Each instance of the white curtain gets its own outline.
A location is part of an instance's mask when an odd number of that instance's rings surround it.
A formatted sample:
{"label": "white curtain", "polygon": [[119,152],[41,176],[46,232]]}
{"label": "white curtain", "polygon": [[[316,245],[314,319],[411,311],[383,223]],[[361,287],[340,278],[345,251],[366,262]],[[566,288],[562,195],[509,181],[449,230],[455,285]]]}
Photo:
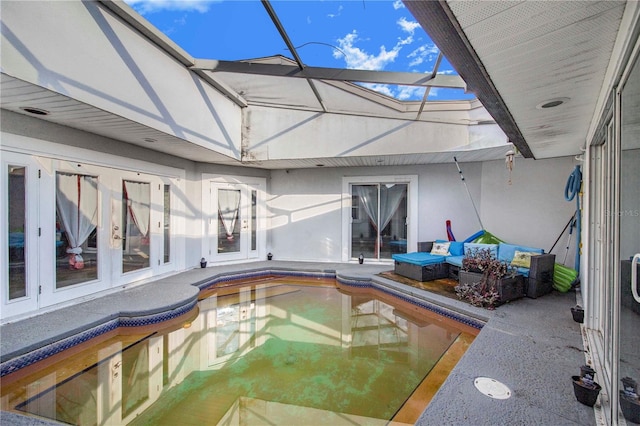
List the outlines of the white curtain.
{"label": "white curtain", "polygon": [[61,173],[57,173],[56,200],[56,205],[58,212],[63,224],[70,247],[66,252],[70,254],[74,254],[79,256],[82,252],[81,246],[97,226],[98,197],[97,186],[97,178],[83,175]]}
{"label": "white curtain", "polygon": [[141,235],[144,237],[148,236],[150,220],[150,184],[130,181],[124,181],[125,197],[127,201],[127,206],[134,222]]}
{"label": "white curtain", "polygon": [[220,216],[228,239],[233,239],[233,232],[238,215],[240,200],[240,191],[236,190],[226,190],[220,189],[218,192],[218,207]]}
{"label": "white curtain", "polygon": [[382,185],[380,193],[380,199],[381,229],[385,229],[398,208],[406,192],[406,185],[394,184],[396,185]]}
{"label": "white curtain", "polygon": [[[380,186],[380,195],[378,198],[378,185],[353,186],[355,193],[362,201],[365,210],[376,232],[376,237],[375,254],[378,254],[379,247],[382,247],[383,242],[379,231],[384,229],[390,221],[400,204],[406,191],[406,185],[392,184]],[[380,202],[380,221],[378,217],[378,202]]]}

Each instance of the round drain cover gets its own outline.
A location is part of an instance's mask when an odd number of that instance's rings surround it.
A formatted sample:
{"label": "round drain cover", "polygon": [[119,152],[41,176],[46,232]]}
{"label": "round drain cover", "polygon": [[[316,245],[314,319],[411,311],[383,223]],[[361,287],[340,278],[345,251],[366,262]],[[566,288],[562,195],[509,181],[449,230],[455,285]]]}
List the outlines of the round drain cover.
{"label": "round drain cover", "polygon": [[508,399],[511,395],[511,390],[504,384],[494,379],[486,377],[479,377],[474,380],[474,385],[479,391],[485,395],[495,399]]}

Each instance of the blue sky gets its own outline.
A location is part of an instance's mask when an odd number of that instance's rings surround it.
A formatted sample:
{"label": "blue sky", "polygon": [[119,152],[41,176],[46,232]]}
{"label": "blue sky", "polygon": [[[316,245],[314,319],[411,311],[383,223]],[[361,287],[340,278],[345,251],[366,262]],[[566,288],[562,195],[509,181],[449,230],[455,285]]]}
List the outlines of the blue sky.
{"label": "blue sky", "polygon": [[[303,62],[309,66],[374,70],[420,72],[431,72],[438,54],[438,49],[399,0],[359,0],[337,1],[309,0],[272,0],[271,4]],[[261,2],[256,0],[124,0],[131,6],[192,56],[203,59],[238,60],[277,55],[293,58]],[[402,100],[422,99],[424,89],[383,85],[366,85],[373,89]],[[473,98],[459,91],[432,89],[429,100]],[[442,73],[456,73],[445,59],[438,70]]]}

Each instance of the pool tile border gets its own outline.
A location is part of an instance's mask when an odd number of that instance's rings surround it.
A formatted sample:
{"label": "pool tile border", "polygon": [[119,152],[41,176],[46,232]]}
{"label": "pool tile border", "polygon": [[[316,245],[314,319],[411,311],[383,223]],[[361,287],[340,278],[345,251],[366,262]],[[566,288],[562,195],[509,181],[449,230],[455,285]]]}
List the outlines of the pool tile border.
{"label": "pool tile border", "polygon": [[[236,273],[222,274],[194,284],[201,290],[215,286],[219,284],[237,280],[274,276],[317,278],[326,278],[335,279],[342,285],[360,288],[372,288],[445,317],[462,323],[477,329],[481,329],[485,323],[479,320],[430,302],[424,299],[374,282],[371,277],[357,277],[342,276],[338,273],[325,271],[301,271],[281,269],[261,269]],[[133,327],[144,326],[162,322],[179,316],[188,312],[196,306],[198,300],[194,300],[180,307],[170,310],[147,315],[131,316],[122,316],[109,320],[104,323],[80,332],[72,336],[67,337],[6,361],[0,364],[0,377],[12,373],[91,339],[120,327]]]}
{"label": "pool tile border", "polygon": [[103,334],[114,330],[120,327],[135,327],[148,325],[165,321],[175,318],[192,310],[198,304],[196,300],[175,309],[149,315],[130,317],[121,317],[109,320],[104,323],[80,332],[74,335],[67,337],[6,361],[0,364],[0,378],[59,353],[74,346],[78,345]]}

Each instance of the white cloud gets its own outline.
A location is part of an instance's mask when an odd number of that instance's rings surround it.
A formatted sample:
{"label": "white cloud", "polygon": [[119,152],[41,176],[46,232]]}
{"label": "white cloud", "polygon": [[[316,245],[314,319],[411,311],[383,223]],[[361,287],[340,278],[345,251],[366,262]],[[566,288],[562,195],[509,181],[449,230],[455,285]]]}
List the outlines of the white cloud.
{"label": "white cloud", "polygon": [[156,12],[163,10],[178,11],[194,11],[202,13],[207,12],[212,4],[222,0],[126,0],[124,1],[139,13],[144,15],[144,14]]}
{"label": "white cloud", "polygon": [[411,59],[409,66],[412,67],[418,66],[426,61],[431,61],[435,60],[435,56],[439,53],[439,51],[435,44],[426,44],[420,46],[406,56]]}
{"label": "white cloud", "polygon": [[[382,70],[389,63],[393,62],[397,57],[402,46],[401,41],[388,52],[384,45],[380,46],[380,50],[378,54],[370,54],[355,46],[358,40],[357,30],[353,30],[353,32],[348,34],[343,38],[337,40],[339,47],[345,54],[346,67],[353,69],[376,70]],[[340,52],[334,51],[333,55],[336,58],[344,57]]]}
{"label": "white cloud", "polygon": [[394,97],[394,94],[390,86],[382,84],[374,83],[361,83],[362,86],[368,88],[372,90],[390,97]]}
{"label": "white cloud", "polygon": [[405,8],[405,6],[402,0],[395,0],[393,4],[393,8],[396,10],[403,8]]}
{"label": "white cloud", "polygon": [[422,99],[423,96],[426,89],[424,87],[406,86],[401,86],[396,96],[397,99],[402,100],[409,100],[409,99],[413,100]]}
{"label": "white cloud", "polygon": [[420,28],[420,24],[418,22],[414,21],[408,21],[405,17],[401,17],[397,22],[401,29],[406,32],[410,34],[414,34],[416,28]]}

